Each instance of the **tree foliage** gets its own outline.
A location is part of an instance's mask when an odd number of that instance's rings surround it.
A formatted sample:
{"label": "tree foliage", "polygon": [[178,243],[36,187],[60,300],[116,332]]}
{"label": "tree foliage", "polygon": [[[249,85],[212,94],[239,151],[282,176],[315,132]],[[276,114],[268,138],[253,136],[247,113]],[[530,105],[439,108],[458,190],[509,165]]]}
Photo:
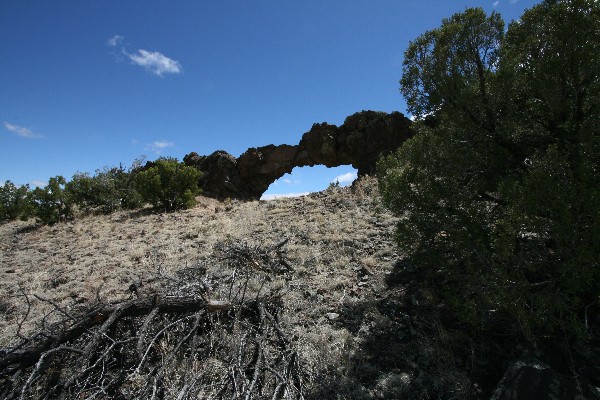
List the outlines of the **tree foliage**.
{"label": "tree foliage", "polygon": [[69,191],[74,202],[82,211],[87,212],[97,211],[105,214],[109,214],[120,209],[132,209],[139,208],[142,204],[142,200],[140,194],[135,190],[134,183],[135,178],[133,168],[128,172],[121,165],[120,167],[106,168],[102,170],[97,170],[94,176],[84,173],[78,173],[73,176],[71,181],[67,185],[67,190]]}
{"label": "tree foliage", "polygon": [[490,130],[494,129],[494,104],[490,91],[491,81],[498,65],[499,55],[499,45],[504,35],[504,23],[499,14],[495,12],[489,17],[480,9],[473,8],[444,20],[440,28],[425,33],[410,44],[406,52],[401,86],[401,90],[407,101],[408,109],[416,118],[421,119],[427,115],[441,111],[463,117],[461,123],[468,123]]}
{"label": "tree foliage", "polygon": [[0,222],[11,221],[19,218],[26,219],[29,215],[30,211],[30,204],[28,199],[29,185],[23,185],[18,187],[8,179],[0,188]]}
{"label": "tree foliage", "polygon": [[[419,133],[393,155],[381,161],[379,167],[380,186],[385,203],[401,217],[397,231],[397,240],[402,250],[413,262],[431,273],[439,293],[465,321],[481,328],[502,317],[529,337],[565,332],[580,336],[585,332],[587,306],[598,304],[600,292],[600,141],[599,136],[600,4],[592,0],[547,0],[525,12],[519,21],[511,23],[504,35],[504,25],[498,13],[487,17],[482,9],[470,9],[444,20],[440,28],[427,32],[411,43],[406,51],[401,86],[410,112],[418,118],[414,129]],[[429,114],[434,123],[423,121]]]}
{"label": "tree foliage", "polygon": [[139,172],[136,177],[136,188],[144,200],[157,208],[162,209],[168,212],[180,209],[193,207],[196,203],[194,197],[200,193],[198,184],[202,173],[194,167],[184,165],[172,158],[159,158],[144,170]]}
{"label": "tree foliage", "polygon": [[69,182],[62,176],[51,177],[47,185],[30,190],[28,184],[17,188],[11,181],[6,181],[0,188],[0,222],[9,221],[19,218],[25,220],[34,216],[38,223],[50,225],[72,218],[78,213],[96,213],[109,214],[118,210],[136,209],[143,207],[146,202],[166,211],[192,207],[195,203],[195,196],[200,193],[199,184],[201,172],[192,167],[188,167],[171,158],[161,158],[142,167],[143,158],[136,159],[128,171],[122,166],[98,170],[93,174],[77,172]]}
{"label": "tree foliage", "polygon": [[43,224],[52,225],[56,223],[73,217],[72,201],[65,189],[66,181],[63,176],[57,176],[49,179],[48,185],[43,188],[37,187],[29,193],[33,208],[33,213],[37,220]]}
{"label": "tree foliage", "polygon": [[525,13],[520,20],[510,24],[504,45],[500,73],[504,87],[504,106],[508,113],[506,134],[511,136],[519,145],[540,149],[555,143],[560,146],[559,151],[575,155],[580,151],[570,146],[589,145],[597,131],[599,116],[600,83],[598,77],[600,66],[599,48],[600,4],[593,0],[580,0],[560,1],[555,0],[544,2]]}

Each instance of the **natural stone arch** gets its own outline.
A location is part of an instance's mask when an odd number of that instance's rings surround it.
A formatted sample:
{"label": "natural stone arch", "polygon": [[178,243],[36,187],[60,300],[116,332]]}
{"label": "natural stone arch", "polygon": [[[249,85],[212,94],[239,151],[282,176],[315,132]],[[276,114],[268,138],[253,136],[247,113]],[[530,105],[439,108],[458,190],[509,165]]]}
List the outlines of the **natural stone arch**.
{"label": "natural stone arch", "polygon": [[405,141],[412,136],[411,121],[399,112],[388,113],[369,111],[363,111],[347,117],[343,124],[339,127],[325,123],[313,125],[310,131],[306,132],[298,145],[271,145],[255,148],[250,148],[237,159],[224,151],[217,151],[208,156],[200,156],[196,153],[190,153],[183,158],[185,163],[196,167],[204,173],[200,183],[205,195],[221,198],[229,197],[248,200],[259,199],[273,181],[292,171],[294,167],[321,165],[332,167],[343,165],[352,165],[358,172],[358,177],[374,173],[378,158],[394,151]]}

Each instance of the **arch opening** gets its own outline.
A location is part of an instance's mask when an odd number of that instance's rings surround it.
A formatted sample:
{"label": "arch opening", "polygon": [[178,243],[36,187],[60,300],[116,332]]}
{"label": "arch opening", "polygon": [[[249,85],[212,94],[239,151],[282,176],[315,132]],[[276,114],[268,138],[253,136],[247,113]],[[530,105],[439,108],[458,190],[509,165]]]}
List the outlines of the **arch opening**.
{"label": "arch opening", "polygon": [[261,200],[270,200],[278,198],[291,197],[297,197],[324,190],[331,184],[337,184],[340,186],[349,186],[357,177],[357,170],[350,165],[344,165],[330,168],[323,165],[317,165],[312,167],[308,166],[294,168],[291,173],[286,174],[269,185],[268,189],[261,195]]}

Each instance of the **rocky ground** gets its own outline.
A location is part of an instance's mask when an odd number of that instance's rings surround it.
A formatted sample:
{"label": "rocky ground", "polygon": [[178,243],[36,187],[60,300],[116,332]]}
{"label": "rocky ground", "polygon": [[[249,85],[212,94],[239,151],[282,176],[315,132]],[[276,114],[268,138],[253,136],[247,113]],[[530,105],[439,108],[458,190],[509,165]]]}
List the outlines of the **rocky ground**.
{"label": "rocky ground", "polygon": [[[380,205],[375,179],[367,178],[347,188],[333,188],[304,197],[253,202],[219,201],[202,197],[194,209],[170,214],[155,214],[150,211],[122,212],[107,216],[89,216],[53,226],[38,226],[22,222],[0,225],[0,348],[7,349],[65,314],[101,303],[106,304],[172,292],[180,296],[197,294],[214,301],[270,299],[277,304],[278,328],[285,331],[303,380],[302,397],[317,399],[488,398],[508,366],[507,361],[497,362],[496,349],[483,349],[485,344],[473,342],[449,316],[446,308],[433,302],[426,280],[397,253],[393,241],[395,218]],[[209,395],[201,387],[171,379],[163,388],[165,398],[221,398],[217,391]],[[234,326],[226,340],[236,337],[243,339]],[[234,254],[246,257],[242,264]],[[279,261],[273,264],[273,253]],[[135,382],[125,384],[131,389]]]}

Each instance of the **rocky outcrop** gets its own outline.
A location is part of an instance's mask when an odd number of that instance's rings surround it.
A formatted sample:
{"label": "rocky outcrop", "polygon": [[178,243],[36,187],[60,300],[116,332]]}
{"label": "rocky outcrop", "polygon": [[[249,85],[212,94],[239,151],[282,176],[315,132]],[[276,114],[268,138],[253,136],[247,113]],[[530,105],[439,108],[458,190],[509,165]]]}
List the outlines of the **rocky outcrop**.
{"label": "rocky outcrop", "polygon": [[412,136],[410,127],[411,121],[399,112],[388,113],[369,111],[362,111],[346,118],[345,122],[340,127],[325,123],[313,125],[310,131],[306,132],[298,145],[271,145],[255,148],[250,148],[237,159],[224,151],[219,151],[207,156],[201,156],[196,153],[190,153],[184,157],[185,164],[196,167],[204,173],[200,183],[205,195],[221,198],[259,199],[273,182],[296,167],[322,165],[329,167],[344,165],[351,165],[358,170],[358,176],[374,173],[378,158],[394,151],[405,141]]}

